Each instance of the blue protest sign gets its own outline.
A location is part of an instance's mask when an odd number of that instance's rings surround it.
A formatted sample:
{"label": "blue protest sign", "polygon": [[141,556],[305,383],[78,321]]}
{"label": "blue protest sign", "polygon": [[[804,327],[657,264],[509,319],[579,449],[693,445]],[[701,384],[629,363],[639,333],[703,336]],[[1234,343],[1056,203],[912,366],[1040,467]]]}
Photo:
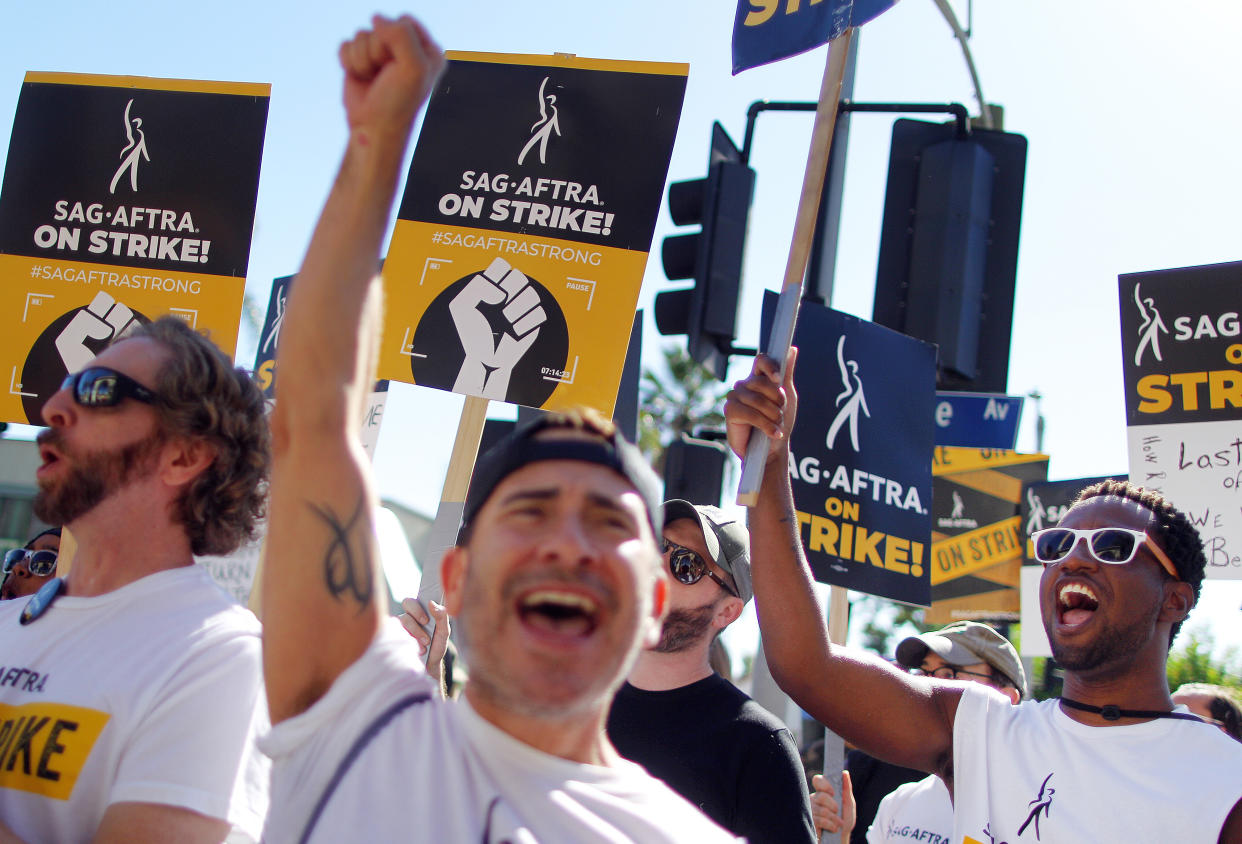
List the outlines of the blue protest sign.
{"label": "blue protest sign", "polygon": [[847,28],[860,26],[892,7],[897,0],[779,0],[739,0],[735,20],[732,47],[734,73],[805,52],[840,36]]}
{"label": "blue protest sign", "polygon": [[[936,351],[932,345],[814,303],[803,302],[793,338],[800,352],[794,379],[799,398],[798,418],[790,440],[790,473],[802,539],[814,575],[819,581],[908,603],[926,605],[930,602],[930,558],[934,391]],[[778,296],[769,291],[764,298],[764,323],[770,324]]]}
{"label": "blue protest sign", "polygon": [[956,447],[1015,449],[1024,398],[995,394],[940,391],[936,393],[935,412],[935,444]]}

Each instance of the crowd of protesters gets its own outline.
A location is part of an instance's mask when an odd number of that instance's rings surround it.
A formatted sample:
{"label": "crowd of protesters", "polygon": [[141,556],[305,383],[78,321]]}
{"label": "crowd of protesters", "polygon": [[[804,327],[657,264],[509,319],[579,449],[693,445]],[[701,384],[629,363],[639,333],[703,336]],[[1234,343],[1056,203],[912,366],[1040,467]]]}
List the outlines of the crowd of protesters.
{"label": "crowd of protesters", "polygon": [[[1035,536],[1043,624],[1066,681],[1061,699],[1021,702],[1027,681],[1012,645],[985,624],[961,624],[901,641],[892,663],[831,642],[803,552],[789,481],[788,438],[796,416],[795,349],[783,371],[762,355],[725,404],[729,444],[741,456],[756,429],[770,438],[763,483],[744,523],[715,508],[663,500],[655,473],[611,422],[588,410],[546,415],[480,456],[466,499],[458,542],[438,561],[444,604],[407,603],[406,627],[388,615],[373,518],[378,502],[370,467],[352,432],[372,383],[383,306],[375,269],[413,123],[444,64],[440,48],[415,20],[377,18],[340,47],[348,144],[284,313],[276,407],[269,421],[259,388],[214,345],[178,320],[166,317],[125,336],[68,378],[44,406],[35,515],[72,535],[77,550],[60,571],[51,531],[5,557],[0,631],[0,842],[291,841],[612,842],[801,841],[858,826],[852,793],[816,779],[812,799],[789,730],[711,669],[711,644],[754,598],[771,675],[799,706],[863,752],[921,777],[878,801],[867,841],[1242,841],[1242,759],[1237,701],[1219,689],[1167,687],[1168,648],[1198,599],[1206,562],[1195,526],[1159,494],[1115,481],[1085,489],[1057,526]],[[193,556],[228,553],[253,535],[266,517],[260,621],[213,584]],[[458,696],[446,696],[440,668],[451,620],[466,678]]]}

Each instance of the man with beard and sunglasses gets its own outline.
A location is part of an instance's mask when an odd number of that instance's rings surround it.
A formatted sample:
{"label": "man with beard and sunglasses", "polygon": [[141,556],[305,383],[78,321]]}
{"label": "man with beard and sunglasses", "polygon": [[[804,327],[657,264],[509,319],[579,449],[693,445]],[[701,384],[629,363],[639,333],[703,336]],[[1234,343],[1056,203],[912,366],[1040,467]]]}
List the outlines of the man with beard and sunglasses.
{"label": "man with beard and sunglasses", "polygon": [[254,744],[265,723],[258,621],[215,584],[193,555],[226,554],[252,535],[262,508],[269,450],[263,398],[256,385],[211,342],[178,319],[166,317],[139,328],[105,348],[84,370],[71,374],[43,406],[34,512],[44,522],[63,525],[78,543],[71,570],[62,577],[50,577],[33,596],[0,604],[0,840],[75,842],[257,840],[266,810],[266,763]]}
{"label": "man with beard and sunglasses", "polygon": [[33,595],[56,570],[60,546],[61,528],[55,527],[40,532],[23,547],[6,553],[0,581],[0,601]]}
{"label": "man with beard and sunglasses", "polygon": [[656,476],[610,422],[589,411],[557,414],[520,430],[478,459],[466,498],[458,542],[440,561],[445,606],[454,618],[469,676],[459,701],[442,700],[423,667],[417,645],[387,610],[373,518],[378,504],[369,463],[353,432],[372,383],[381,324],[378,256],[414,118],[428,96],[444,61],[439,48],[413,18],[376,18],[340,48],[349,135],[343,161],[289,299],[279,349],[280,379],[272,423],[274,447],[271,510],[262,585],[265,680],[274,727],[260,745],[273,758],[271,811],[264,836],[269,841],[599,842],[707,842],[733,839],[673,791],[615,752],[604,731],[608,705],[643,645],[655,643],[667,592],[657,546],[661,517]]}
{"label": "man with beard and sunglasses", "polygon": [[798,405],[792,377],[797,355],[793,349],[782,378],[776,362],[760,355],[749,378],[737,382],[725,405],[730,447],[743,455],[753,429],[770,437],[762,483],[749,518],[757,607],[769,665],[778,684],[807,712],[863,750],[887,761],[941,775],[954,798],[954,842],[1171,841],[1242,842],[1242,747],[1171,701],[1166,671],[1171,641],[1197,600],[1206,564],[1200,537],[1190,520],[1156,492],[1110,480],[1085,489],[1056,527],[1033,535],[1036,556],[1045,566],[1039,593],[1044,626],[1065,679],[1062,699],[1018,704],[982,685],[907,674],[871,654],[830,643],[804,551],[789,475],[789,441]]}
{"label": "man with beard and sunglasses", "polygon": [[614,700],[608,719],[608,736],[622,756],[637,762],[695,804],[716,822],[752,843],[814,841],[805,775],[795,742],[786,725],[709,667],[710,647],[723,630],[737,619],[752,596],[748,532],[740,520],[715,507],[673,499],[664,503],[663,559],[671,574],[668,609],[657,646],[644,650]]}

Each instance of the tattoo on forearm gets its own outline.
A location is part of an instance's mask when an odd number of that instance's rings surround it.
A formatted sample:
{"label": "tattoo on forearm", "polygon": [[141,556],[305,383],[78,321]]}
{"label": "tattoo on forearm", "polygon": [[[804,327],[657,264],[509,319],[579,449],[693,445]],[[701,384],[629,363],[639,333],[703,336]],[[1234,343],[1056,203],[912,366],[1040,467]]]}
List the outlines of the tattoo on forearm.
{"label": "tattoo on forearm", "polygon": [[351,534],[356,534],[363,511],[365,499],[360,497],[353,513],[343,521],[332,509],[307,502],[307,506],[328,526],[330,536],[323,560],[325,584],[330,594],[339,601],[347,592],[359,605],[359,612],[370,604],[373,594],[373,573],[369,557],[365,551],[366,537],[356,536],[357,547],[350,542]]}

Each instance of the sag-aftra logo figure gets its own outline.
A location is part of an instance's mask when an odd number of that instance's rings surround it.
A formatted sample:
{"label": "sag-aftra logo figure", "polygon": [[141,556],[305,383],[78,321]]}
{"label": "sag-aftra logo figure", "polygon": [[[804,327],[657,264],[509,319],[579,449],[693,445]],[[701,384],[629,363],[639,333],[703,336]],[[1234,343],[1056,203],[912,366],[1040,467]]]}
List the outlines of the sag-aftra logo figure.
{"label": "sag-aftra logo figure", "polygon": [[131,190],[137,192],[138,165],[140,159],[150,160],[146,144],[145,134],[142,129],[142,119],[138,117],[131,117],[131,110],[134,101],[132,97],[127,103],[124,114],[124,121],[127,143],[119,155],[122,161],[111,180],[109,192],[114,195],[118,183],[124,173],[128,170]]}

